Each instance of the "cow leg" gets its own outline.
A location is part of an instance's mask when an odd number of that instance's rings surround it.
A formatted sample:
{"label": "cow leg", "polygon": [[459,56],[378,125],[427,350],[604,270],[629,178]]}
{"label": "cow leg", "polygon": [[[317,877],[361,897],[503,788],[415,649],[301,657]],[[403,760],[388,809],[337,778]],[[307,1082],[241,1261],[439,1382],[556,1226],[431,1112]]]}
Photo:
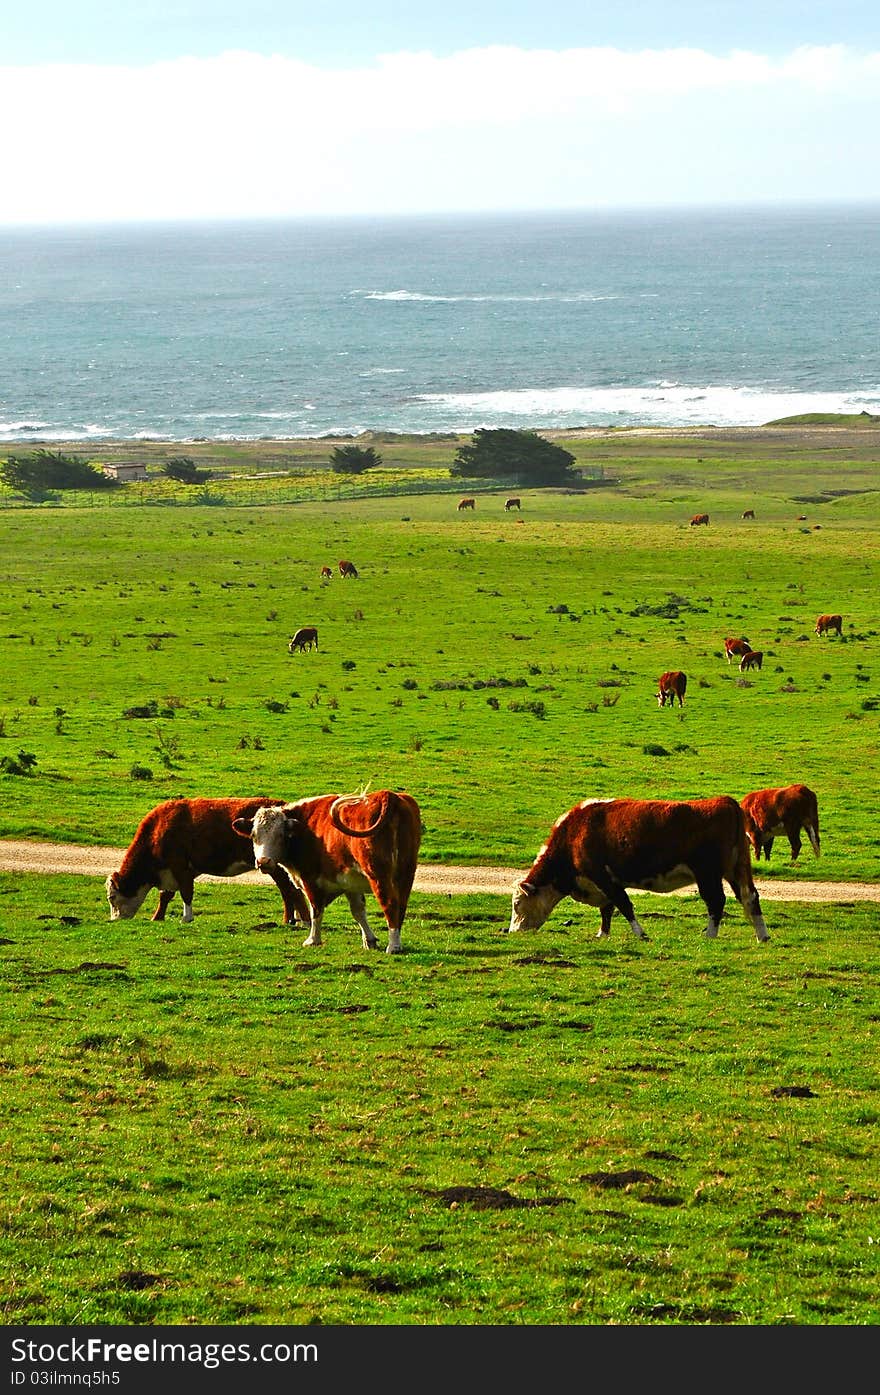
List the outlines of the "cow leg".
{"label": "cow leg", "polygon": [[771,836],[764,840],[763,847],[764,859],[769,862],[774,840]]}
{"label": "cow leg", "polygon": [[363,948],[374,949],[378,948],[378,941],[368,922],[366,910],[366,896],[361,893],[347,893],[347,898],[354,918],[361,930]]}
{"label": "cow leg", "polygon": [[614,907],[613,903],[609,902],[601,907],[601,921],[599,930],[597,932],[597,938],[602,938],[610,935],[611,924],[614,912]]}
{"label": "cow leg", "polygon": [[701,871],[696,874],[697,889],[707,908],[708,920],[704,933],[707,938],[715,938],[724,913],[725,895],[721,876],[716,868],[711,871]]}
{"label": "cow leg", "polygon": [[608,898],[611,904],[611,908],[608,921],[616,908],[627,921],[636,938],[647,940],[647,935],[637,918],[633,904],[625,888],[611,880],[603,883],[594,878],[595,883]]}
{"label": "cow leg", "polygon": [[[402,953],[401,930],[409,901],[409,891],[404,892],[400,884],[396,890],[389,891],[375,884],[373,889],[382,910],[388,929],[387,954]],[[398,876],[406,886],[406,872],[398,868]],[[415,866],[411,870],[410,887],[415,874]]]}
{"label": "cow leg", "polygon": [[155,911],[151,919],[154,921],[161,921],[165,919],[166,911],[168,906],[175,894],[175,890],[170,890],[160,889],[159,901]]}
{"label": "cow leg", "polygon": [[795,862],[800,854],[802,846],[799,827],[790,824],[786,831],[791,847],[791,861]]}
{"label": "cow leg", "polygon": [[738,882],[731,879],[730,885],[746,916],[755,931],[756,938],[760,943],[769,940],[769,935],[764,921],[758,891],[753,887],[744,893],[742,888]]}
{"label": "cow leg", "polygon": [[309,918],[310,930],[308,937],[302,942],[304,947],[311,947],[320,946],[322,942],[321,932],[324,909],[324,905],[311,905]]}
{"label": "cow leg", "polygon": [[312,920],[308,901],[302,891],[293,881],[284,868],[279,866],[275,868],[266,868],[267,872],[278,888],[282,897],[284,908],[284,924],[293,924],[298,921],[308,924]]}

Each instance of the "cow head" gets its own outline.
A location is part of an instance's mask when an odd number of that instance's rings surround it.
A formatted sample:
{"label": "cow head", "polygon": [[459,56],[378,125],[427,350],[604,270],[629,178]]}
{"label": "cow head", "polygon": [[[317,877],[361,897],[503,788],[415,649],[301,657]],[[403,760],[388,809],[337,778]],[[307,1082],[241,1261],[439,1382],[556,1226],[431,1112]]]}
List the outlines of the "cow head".
{"label": "cow head", "polygon": [[105,881],[106,892],[110,908],[110,920],[127,919],[133,918],[144,901],[150,889],[149,883],[137,888],[133,894],[125,895],[120,888],[120,875],[118,871],[110,874]]}
{"label": "cow head", "polygon": [[299,835],[304,825],[301,816],[295,807],[276,806],[260,808],[252,818],[238,817],[232,821],[233,830],[241,836],[252,840],[255,866],[263,872],[270,866],[287,865],[294,861]]}
{"label": "cow head", "polygon": [[514,890],[512,900],[512,912],[508,933],[539,929],[562,897],[562,893],[549,883],[539,887],[527,881],[522,881]]}

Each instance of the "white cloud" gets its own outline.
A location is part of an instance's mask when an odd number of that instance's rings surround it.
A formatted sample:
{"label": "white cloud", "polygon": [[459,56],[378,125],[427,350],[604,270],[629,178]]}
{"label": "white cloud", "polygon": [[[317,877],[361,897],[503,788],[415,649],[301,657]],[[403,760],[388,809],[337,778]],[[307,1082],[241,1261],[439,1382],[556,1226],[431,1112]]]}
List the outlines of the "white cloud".
{"label": "white cloud", "polygon": [[[720,171],[741,170],[757,197],[854,197],[864,194],[863,171],[880,132],[880,55],[835,46],[803,46],[778,59],[739,50],[721,56],[690,48],[628,52],[616,49],[529,50],[499,45],[439,58],[429,53],[387,53],[367,67],[326,70],[284,57],[231,51],[210,59],[185,58],[141,68],[69,66],[0,69],[4,128],[17,134],[6,142],[0,220],[6,222],[419,211],[488,207],[585,206],[596,192],[577,186],[579,173],[602,175],[601,202],[708,201],[725,196]],[[809,171],[796,142],[825,152]]]}

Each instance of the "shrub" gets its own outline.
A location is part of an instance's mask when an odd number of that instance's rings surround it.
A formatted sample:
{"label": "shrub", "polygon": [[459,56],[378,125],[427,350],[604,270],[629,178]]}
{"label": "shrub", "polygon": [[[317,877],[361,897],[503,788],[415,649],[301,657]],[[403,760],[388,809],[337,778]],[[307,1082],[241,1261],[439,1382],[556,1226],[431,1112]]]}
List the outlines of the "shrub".
{"label": "shrub", "polygon": [[0,772],[16,776],[31,776],[33,768],[37,763],[37,759],[34,754],[20,749],[16,757],[10,757],[6,756],[0,759]]}
{"label": "shrub", "polygon": [[140,764],[136,763],[129,769],[129,777],[133,780],[153,780],[153,771],[149,768]]}

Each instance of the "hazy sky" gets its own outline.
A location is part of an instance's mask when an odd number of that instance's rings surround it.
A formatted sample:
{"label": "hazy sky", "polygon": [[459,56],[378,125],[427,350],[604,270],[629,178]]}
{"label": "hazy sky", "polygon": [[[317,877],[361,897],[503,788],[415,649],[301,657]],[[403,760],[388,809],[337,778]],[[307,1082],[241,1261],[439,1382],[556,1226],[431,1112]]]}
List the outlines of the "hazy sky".
{"label": "hazy sky", "polygon": [[864,0],[667,0],[469,0],[340,0],[325,6],[293,0],[75,0],[35,0],[0,18],[0,89],[5,137],[0,223],[406,213],[880,199],[880,3]]}

